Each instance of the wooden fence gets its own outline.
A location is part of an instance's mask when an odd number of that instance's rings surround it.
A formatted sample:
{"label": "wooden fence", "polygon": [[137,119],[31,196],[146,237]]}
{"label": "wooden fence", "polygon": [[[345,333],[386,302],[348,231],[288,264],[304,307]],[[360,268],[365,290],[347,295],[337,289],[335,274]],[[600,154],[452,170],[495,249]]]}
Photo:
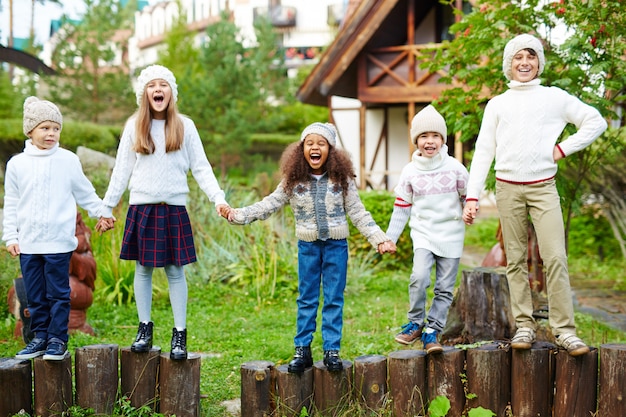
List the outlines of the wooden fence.
{"label": "wooden fence", "polygon": [[508,343],[490,343],[466,349],[445,347],[442,354],[427,356],[423,350],[401,350],[390,353],[388,357],[377,355],[360,356],[351,361],[344,360],[344,371],[331,374],[320,361],[301,375],[287,373],[287,364],[276,367],[270,361],[251,361],[241,365],[241,408],[243,417],[288,416],[300,416],[304,406],[311,414],[327,416],[345,416],[348,408],[368,410],[374,413],[390,409],[395,417],[426,415],[429,401],[438,396],[446,396],[452,405],[447,417],[460,417],[473,408],[481,407],[493,411],[497,416],[534,417],[626,417],[626,344],[605,344],[583,356],[575,357],[547,342],[536,342],[530,350],[510,350]]}
{"label": "wooden fence", "polygon": [[133,407],[149,406],[154,412],[181,417],[198,417],[200,413],[200,355],[190,353],[186,361],[174,361],[169,358],[169,353],[161,354],[160,348],[155,347],[146,353],[132,353],[129,347],[119,350],[118,345],[92,345],[75,349],[74,379],[72,372],[72,359],[70,355],[60,361],[46,361],[39,357],[32,360],[20,360],[0,357],[0,417],[5,417],[22,412],[43,417],[60,415],[74,404],[84,408],[92,408],[96,414],[111,415],[119,396],[126,396]]}

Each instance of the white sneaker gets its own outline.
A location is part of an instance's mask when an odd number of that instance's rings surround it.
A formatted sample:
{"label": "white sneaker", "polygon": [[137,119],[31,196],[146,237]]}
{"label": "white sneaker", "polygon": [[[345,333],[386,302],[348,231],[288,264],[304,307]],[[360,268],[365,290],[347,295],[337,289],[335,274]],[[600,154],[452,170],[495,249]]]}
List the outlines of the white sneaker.
{"label": "white sneaker", "polygon": [[511,341],[511,347],[514,349],[530,349],[535,341],[536,339],[536,334],[534,329],[527,327],[519,327]]}
{"label": "white sneaker", "polygon": [[589,347],[579,338],[575,335],[570,333],[566,333],[556,336],[556,345],[566,350],[572,356],[577,356],[586,354],[590,351]]}

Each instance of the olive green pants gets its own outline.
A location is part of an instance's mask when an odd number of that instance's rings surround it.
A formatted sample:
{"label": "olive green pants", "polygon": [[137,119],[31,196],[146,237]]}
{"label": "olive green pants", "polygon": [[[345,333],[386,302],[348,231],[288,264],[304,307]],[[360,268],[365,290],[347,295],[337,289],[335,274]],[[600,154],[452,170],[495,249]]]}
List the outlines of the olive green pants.
{"label": "olive green pants", "polygon": [[529,327],[536,330],[537,325],[533,317],[533,306],[528,274],[528,238],[529,214],[535,229],[540,252],[545,270],[545,286],[547,294],[549,311],[549,323],[555,336],[565,333],[576,333],[574,318],[572,295],[569,280],[563,220],[560,201],[554,178],[537,184],[512,184],[501,181],[496,182],[496,202],[499,213],[507,261],[506,273],[509,286],[512,313],[515,319],[517,327]]}

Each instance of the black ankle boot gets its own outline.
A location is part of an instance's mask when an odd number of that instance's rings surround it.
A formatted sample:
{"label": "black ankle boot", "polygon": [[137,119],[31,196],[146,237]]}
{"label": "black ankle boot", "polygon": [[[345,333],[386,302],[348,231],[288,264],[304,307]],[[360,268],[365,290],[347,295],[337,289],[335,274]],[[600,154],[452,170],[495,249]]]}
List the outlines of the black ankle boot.
{"label": "black ankle boot", "polygon": [[343,367],[342,361],[337,350],[328,350],[324,352],[324,357],[323,362],[326,367],[328,371],[334,372],[337,371],[342,371]]}
{"label": "black ankle boot", "polygon": [[289,363],[288,368],[288,373],[303,373],[305,369],[312,366],[313,362],[311,350],[310,346],[297,346],[295,349],[295,353],[293,358],[291,362]]}
{"label": "black ankle boot", "polygon": [[186,328],[180,331],[173,327],[173,333],[171,342],[171,346],[170,359],[175,360],[182,360],[187,359],[186,338],[187,333]]}
{"label": "black ankle boot", "polygon": [[137,335],[135,340],[131,347],[131,351],[138,353],[149,352],[152,347],[153,335],[153,322],[144,323],[140,321]]}

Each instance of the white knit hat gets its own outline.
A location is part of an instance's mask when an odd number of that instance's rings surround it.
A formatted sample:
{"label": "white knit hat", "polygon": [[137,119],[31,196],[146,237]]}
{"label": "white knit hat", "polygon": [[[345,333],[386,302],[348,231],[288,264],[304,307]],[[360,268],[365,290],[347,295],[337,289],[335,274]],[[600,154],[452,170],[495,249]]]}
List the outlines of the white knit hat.
{"label": "white knit hat", "polygon": [[543,46],[539,39],[529,34],[523,34],[515,37],[508,42],[505,47],[503,57],[503,71],[507,79],[511,80],[513,79],[511,66],[514,56],[520,51],[524,49],[532,49],[537,55],[539,63],[537,76],[541,75],[546,65]]}
{"label": "white knit hat", "polygon": [[23,131],[26,136],[37,126],[44,121],[50,121],[58,123],[62,128],[63,119],[59,108],[52,102],[45,100],[41,100],[34,96],[30,96],[25,99],[23,113]]}
{"label": "white knit hat", "polygon": [[315,122],[306,127],[303,131],[301,135],[301,142],[310,134],[317,134],[323,136],[328,142],[332,147],[336,146],[337,136],[337,131],[334,125],[330,123]]}
{"label": "white knit hat", "polygon": [[441,135],[445,143],[447,139],[447,128],[445,120],[441,114],[431,105],[428,105],[414,116],[412,120],[410,133],[413,144],[417,144],[417,139],[420,134],[427,132],[435,132]]}
{"label": "white knit hat", "polygon": [[135,89],[137,104],[140,106],[146,85],[151,81],[157,79],[162,79],[167,81],[172,91],[172,97],[176,103],[178,92],[177,88],[176,79],[173,73],[166,67],[159,65],[151,65],[142,70],[137,80]]}

